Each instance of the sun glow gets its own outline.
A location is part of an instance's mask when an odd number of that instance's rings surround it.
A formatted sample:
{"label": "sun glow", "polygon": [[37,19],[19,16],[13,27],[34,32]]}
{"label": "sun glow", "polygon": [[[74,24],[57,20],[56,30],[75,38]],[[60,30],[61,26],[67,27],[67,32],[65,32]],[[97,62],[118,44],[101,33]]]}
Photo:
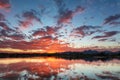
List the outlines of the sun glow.
{"label": "sun glow", "polygon": [[0,48],[0,52],[4,52],[13,53],[44,53],[46,51],[43,50],[39,50],[41,49],[37,50],[22,50],[18,49],[6,48]]}

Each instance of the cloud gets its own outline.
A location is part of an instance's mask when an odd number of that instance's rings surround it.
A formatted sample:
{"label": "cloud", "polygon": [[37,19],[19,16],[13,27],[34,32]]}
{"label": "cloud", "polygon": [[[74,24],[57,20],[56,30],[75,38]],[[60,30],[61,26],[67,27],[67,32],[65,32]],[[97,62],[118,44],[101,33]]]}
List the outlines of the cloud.
{"label": "cloud", "polygon": [[0,39],[0,48],[4,48],[19,49],[24,51],[29,50],[27,51],[32,50],[36,50],[40,49],[45,51],[46,52],[59,52],[64,51],[64,50],[68,45],[68,43],[65,43],[65,42],[58,39],[57,38],[57,37],[52,36],[52,34],[56,35],[54,34],[61,28],[57,27],[53,27],[47,26],[45,28],[34,31],[33,32],[32,36],[41,36],[40,38],[34,39],[30,39],[30,41],[26,41],[26,38],[29,36],[27,36],[21,32],[16,31],[18,30],[9,29],[9,27],[1,29],[0,32],[0,37],[3,39]]}
{"label": "cloud", "polygon": [[110,80],[108,79],[115,80],[119,80],[119,77],[116,76],[110,72],[102,72],[101,74],[97,73],[98,74],[94,74],[101,79],[107,79]]}
{"label": "cloud", "polygon": [[[6,23],[2,22],[0,22],[0,28],[1,26],[0,33],[0,37],[3,39],[0,39],[0,48],[8,48],[15,49],[19,49],[24,51],[28,50],[32,49],[30,50],[35,50],[39,49],[43,50],[47,52],[60,52],[65,50],[69,44],[65,42],[58,39],[56,39],[58,38],[51,35],[56,35],[57,31],[61,28],[59,27],[47,26],[38,30],[33,31],[32,37],[33,36],[41,36],[40,38],[34,39],[30,39],[30,41],[26,41],[26,38],[29,36],[27,36],[21,32],[20,32],[15,29],[11,29],[9,26],[8,27]],[[30,17],[24,16],[25,18],[30,20],[31,18],[31,21],[33,17]]]}
{"label": "cloud", "polygon": [[19,25],[20,27],[25,29],[32,25],[33,25],[32,20],[26,20],[22,21],[19,21]]}
{"label": "cloud", "polygon": [[0,46],[1,44],[0,48],[9,48],[9,47],[13,49],[18,49],[26,51],[27,50],[39,50],[37,49],[44,50],[46,52],[61,52],[66,50],[64,49],[68,47],[68,43],[65,43],[65,41],[63,45],[63,43],[60,43],[64,41],[57,40],[59,39],[54,38],[51,36],[44,36],[46,37],[42,37],[38,39],[33,39],[33,40],[28,42],[26,41],[16,41],[10,40],[0,41]]}
{"label": "cloud", "polygon": [[103,24],[112,24],[114,21],[114,24],[116,20],[120,19],[120,14],[118,14],[110,16],[105,19]]}
{"label": "cloud", "polygon": [[7,37],[12,39],[13,40],[24,40],[26,36],[24,34],[20,33],[15,33],[11,35],[8,35]]}
{"label": "cloud", "polygon": [[111,37],[119,33],[118,31],[111,31],[109,32],[104,32],[104,35],[99,36],[95,36],[91,39],[95,39],[106,38]]}
{"label": "cloud", "polygon": [[37,14],[38,13],[34,10],[30,10],[32,11],[27,11],[22,14],[22,17],[26,18],[27,20],[31,20],[35,19],[37,21],[41,23],[41,20],[36,16]]}
{"label": "cloud", "polygon": [[45,36],[46,35],[46,31],[44,29],[41,29],[34,31],[32,35],[35,36]]}
{"label": "cloud", "polygon": [[120,22],[112,22],[108,24],[115,26],[120,25]]}
{"label": "cloud", "polygon": [[47,26],[44,28],[42,28],[32,32],[34,33],[31,35],[36,36],[49,36],[53,34],[55,35],[56,33],[60,28],[61,27],[53,27]]}
{"label": "cloud", "polygon": [[0,9],[2,9],[9,10],[11,6],[9,0],[0,0]]}
{"label": "cloud", "polygon": [[54,34],[58,29],[56,26],[55,28],[47,26],[46,29],[47,34]]}
{"label": "cloud", "polygon": [[80,7],[77,7],[74,11],[68,10],[67,10],[60,14],[58,21],[58,24],[65,23],[70,23],[72,19],[75,15],[84,11],[84,8],[79,6]]}
{"label": "cloud", "polygon": [[23,40],[27,37],[22,33],[18,32],[14,30],[10,30],[12,29],[8,30],[0,30],[0,37],[4,40],[12,40],[14,41],[19,40],[17,41],[22,40]]}
{"label": "cloud", "polygon": [[80,37],[84,37],[90,35],[91,35],[96,32],[100,32],[99,28],[101,27],[99,26],[94,26],[84,25],[79,27],[78,27],[74,29],[73,30],[71,35]]}
{"label": "cloud", "polygon": [[[39,17],[37,16],[38,14],[35,10],[31,10],[29,11],[23,12],[22,16],[21,17],[25,20],[19,20],[19,25],[20,27],[25,29],[30,27],[30,25],[34,25],[33,24],[34,19],[35,21],[40,23],[41,25],[42,23]],[[20,17],[20,16],[19,15],[19,17]]]}
{"label": "cloud", "polygon": [[66,23],[70,23],[73,17],[79,13],[83,12],[83,11],[86,9],[80,6],[76,7],[76,9],[74,10],[70,10],[66,8],[66,3],[65,5],[64,0],[54,0],[55,4],[56,4],[58,9],[58,15],[59,13],[58,18],[58,19],[57,23],[60,24]]}
{"label": "cloud", "polygon": [[3,21],[5,21],[6,20],[4,15],[1,13],[0,14],[0,22]]}
{"label": "cloud", "polygon": [[19,40],[24,39],[24,34],[23,36],[22,32],[18,32],[17,30],[11,28],[4,22],[0,22],[0,37],[8,40],[9,39],[15,40]]}
{"label": "cloud", "polygon": [[105,32],[105,35],[108,37],[113,36],[119,33],[118,31],[111,31],[109,32]]}
{"label": "cloud", "polygon": [[97,41],[105,41],[109,39],[107,39],[100,39]]}
{"label": "cloud", "polygon": [[6,23],[2,22],[0,22],[0,27],[1,27],[5,30],[10,30],[10,29]]}

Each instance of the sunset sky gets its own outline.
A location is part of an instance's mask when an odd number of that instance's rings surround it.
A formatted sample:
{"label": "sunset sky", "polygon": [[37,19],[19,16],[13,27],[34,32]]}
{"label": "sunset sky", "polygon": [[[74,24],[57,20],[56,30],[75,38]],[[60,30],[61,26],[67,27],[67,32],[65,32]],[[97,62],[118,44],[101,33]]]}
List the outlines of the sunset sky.
{"label": "sunset sky", "polygon": [[37,53],[46,52],[51,53],[55,52],[76,51],[82,51],[91,49],[92,50],[105,50],[116,51],[120,50],[120,0],[0,0],[0,52],[22,52],[31,53],[29,52]]}

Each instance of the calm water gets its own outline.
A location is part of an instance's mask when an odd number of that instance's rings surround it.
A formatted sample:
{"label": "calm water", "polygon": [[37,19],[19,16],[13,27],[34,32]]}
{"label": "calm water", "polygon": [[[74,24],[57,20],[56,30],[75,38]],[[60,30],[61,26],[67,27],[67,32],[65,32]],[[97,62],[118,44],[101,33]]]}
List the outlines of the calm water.
{"label": "calm water", "polygon": [[0,59],[0,80],[120,80],[120,60],[115,59],[107,61],[100,61],[102,60],[94,61],[86,61],[81,59],[77,60],[70,60],[60,59],[49,57],[45,58],[10,58]]}

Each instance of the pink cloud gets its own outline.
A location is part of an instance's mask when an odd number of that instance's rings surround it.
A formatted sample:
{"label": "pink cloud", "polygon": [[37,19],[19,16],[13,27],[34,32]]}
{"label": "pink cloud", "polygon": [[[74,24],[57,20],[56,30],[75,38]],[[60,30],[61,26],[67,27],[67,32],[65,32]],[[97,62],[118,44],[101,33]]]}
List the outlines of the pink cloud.
{"label": "pink cloud", "polygon": [[22,14],[22,18],[25,20],[20,20],[19,23],[20,28],[26,29],[30,27],[32,24],[33,26],[33,21],[35,21],[41,24],[42,24],[42,23],[39,17],[35,15],[37,15],[37,13],[33,10],[29,11],[27,11]]}
{"label": "pink cloud", "polygon": [[9,10],[11,6],[9,0],[0,0],[0,9],[4,9],[8,11]]}
{"label": "pink cloud", "polygon": [[60,14],[60,19],[59,17],[58,22],[59,24],[64,23],[70,23],[73,17],[79,13],[83,12],[84,10],[84,8],[83,8],[79,6],[80,7],[77,7],[74,11],[68,10],[67,10],[64,12]]}

